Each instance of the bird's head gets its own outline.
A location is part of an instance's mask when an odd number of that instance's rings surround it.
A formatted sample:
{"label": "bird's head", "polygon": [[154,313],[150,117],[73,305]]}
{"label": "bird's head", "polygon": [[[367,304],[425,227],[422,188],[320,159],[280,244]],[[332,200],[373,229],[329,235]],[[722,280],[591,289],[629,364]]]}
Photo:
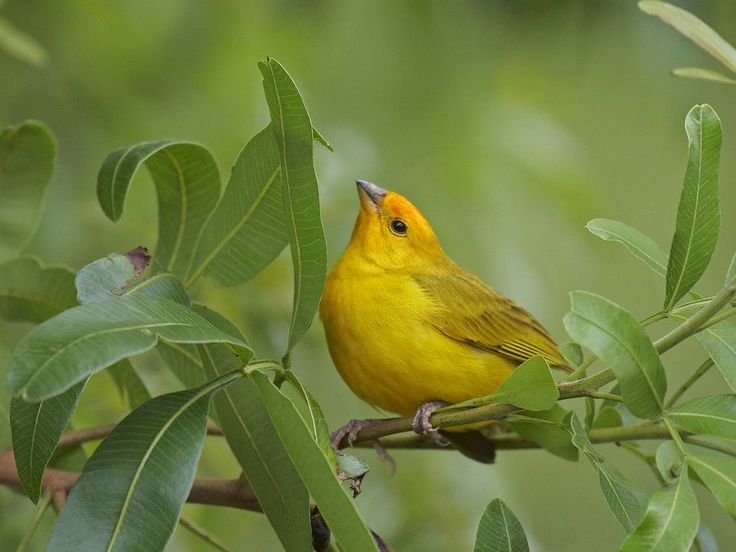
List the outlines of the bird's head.
{"label": "bird's head", "polygon": [[351,239],[351,245],[358,248],[364,258],[386,270],[394,270],[410,267],[419,267],[426,264],[435,263],[444,257],[444,253],[432,228],[420,211],[409,201],[397,193],[389,191],[363,180],[357,180],[357,185],[361,206]]}

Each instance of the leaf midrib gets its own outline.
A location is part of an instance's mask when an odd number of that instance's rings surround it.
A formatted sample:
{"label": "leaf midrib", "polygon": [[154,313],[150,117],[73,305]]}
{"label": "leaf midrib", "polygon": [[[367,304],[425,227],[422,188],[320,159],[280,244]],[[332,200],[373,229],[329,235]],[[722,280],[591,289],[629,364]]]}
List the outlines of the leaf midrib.
{"label": "leaf midrib", "polygon": [[118,171],[124,160],[138,145],[135,144],[128,147],[122,154],[116,163],[112,173],[110,191],[110,201],[111,211],[115,220],[119,219],[122,212],[118,215],[115,202],[115,194]]}
{"label": "leaf midrib", "polygon": [[602,326],[592,319],[582,315],[579,311],[572,311],[578,316],[587,321],[594,326],[598,328],[612,338],[623,347],[635,362],[635,364],[644,377],[661,413],[663,408],[663,404],[652,381],[649,376],[648,372],[644,369],[642,364],[640,364],[639,360],[627,343],[621,340],[606,328]]}
{"label": "leaf midrib", "polygon": [[117,327],[86,334],[66,344],[52,354],[26,381],[25,385],[19,390],[24,393],[37,377],[60,355],[65,352],[70,348],[88,339],[111,333],[162,327],[173,327],[178,326],[191,327],[195,327],[193,324],[181,322],[164,322],[160,323],[148,323],[131,326]]}
{"label": "leaf midrib", "polygon": [[[251,219],[260,204],[274,182],[281,169],[280,165],[274,171],[265,184],[253,203],[240,220],[226,236],[212,250],[192,275],[188,277],[184,285],[188,288],[199,277],[206,267],[219,253]],[[203,227],[202,232],[208,227],[209,219]],[[210,219],[216,213],[217,209],[216,207],[210,216]],[[201,242],[201,232],[197,244],[197,248]]]}
{"label": "leaf midrib", "polygon": [[207,386],[194,395],[171,416],[157,433],[153,440],[148,447],[138,467],[135,472],[127,491],[116,525],[107,548],[107,552],[111,552],[120,533],[122,528],[122,523],[125,517],[136,486],[146,464],[158,443],[163,437],[175,420],[193,404],[206,395],[212,392],[211,386]]}
{"label": "leaf midrib", "polygon": [[172,268],[175,264],[176,259],[178,255],[182,239],[186,226],[188,203],[184,174],[178,161],[171,153],[168,147],[164,147],[160,152],[164,153],[169,159],[176,171],[177,175],[177,181],[179,186],[181,199],[181,205],[179,231],[177,233],[175,242],[171,257],[167,266],[167,271],[173,271]]}
{"label": "leaf midrib", "polygon": [[[678,482],[674,490],[672,502],[667,516],[664,523],[662,524],[660,532],[653,544],[652,549],[653,551],[657,547],[664,537],[670,524],[675,511],[683,482],[686,475],[684,473],[679,476]],[[687,469],[686,465],[682,467],[684,471]]]}
{"label": "leaf midrib", "polygon": [[[279,497],[287,512],[290,526],[295,526],[294,518],[280,487],[277,483],[277,478],[271,472],[269,463],[266,461],[258,447],[254,445],[253,447],[269,479],[277,491]],[[256,443],[247,427],[241,415],[227,390],[225,390],[224,395],[243,429],[252,443]],[[215,366],[214,360],[211,355],[207,347],[203,347],[211,365]]]}
{"label": "leaf midrib", "polygon": [[698,209],[702,184],[702,171],[703,141],[703,113],[702,106],[699,110],[699,126],[698,130],[699,138],[697,184],[696,188],[695,203],[693,210],[693,216],[690,226],[687,247],[685,251],[685,256],[677,282],[673,288],[672,295],[665,310],[670,311],[677,300],[676,297],[686,270],[688,261],[690,256],[691,248],[698,216]]}
{"label": "leaf midrib", "polygon": [[[301,300],[302,280],[301,244],[295,218],[292,200],[286,148],[286,142],[283,109],[280,92],[272,64],[269,61],[268,67],[272,77],[278,108],[280,127],[281,141],[280,156],[282,160],[282,172],[284,185],[283,189],[288,207],[289,218],[291,223],[291,251],[294,261],[293,265],[295,281],[294,292],[294,311],[291,319],[289,331],[289,341],[291,341],[298,314],[298,310]],[[291,348],[291,342],[288,347]]]}

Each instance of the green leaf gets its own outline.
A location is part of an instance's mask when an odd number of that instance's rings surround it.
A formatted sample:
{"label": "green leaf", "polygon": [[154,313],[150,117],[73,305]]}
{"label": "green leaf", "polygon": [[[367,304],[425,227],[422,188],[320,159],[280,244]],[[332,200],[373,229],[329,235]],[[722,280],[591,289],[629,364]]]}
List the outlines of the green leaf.
{"label": "green leaf", "polygon": [[687,469],[683,469],[677,479],[671,484],[655,492],[650,498],[644,518],[635,530],[630,534],[622,545],[621,552],[687,552],[697,533],[699,524],[699,512],[696,497],[689,482]]}
{"label": "green leaf", "polygon": [[[260,505],[285,549],[306,552],[311,550],[311,532],[309,518],[309,495],[281,440],[267,412],[260,393],[252,381],[246,378],[226,388],[213,399],[216,412],[227,442],[241,467]],[[215,345],[199,346],[207,377],[213,377],[228,370],[237,364],[237,360],[226,347]]]}
{"label": "green leaf", "polygon": [[559,348],[566,360],[573,366],[579,366],[583,363],[584,359],[583,351],[579,344],[572,342],[559,343]]}
{"label": "green leaf", "polygon": [[711,435],[736,440],[736,395],[715,395],[691,400],[674,408],[667,413],[667,417],[683,428],[693,433]]}
{"label": "green leaf", "polygon": [[251,278],[257,274],[277,257],[288,243],[288,239],[284,209],[279,152],[270,125],[250,140],[240,154],[232,170],[231,176],[223,195],[201,232],[187,280],[187,285],[191,285],[202,273],[206,274],[222,287],[234,286]]}
{"label": "green leaf", "polygon": [[726,84],[736,84],[736,80],[730,78],[717,71],[701,68],[691,67],[673,68],[672,74],[678,77],[702,80]]}
{"label": "green leaf", "polygon": [[205,376],[201,358],[196,346],[162,341],[156,346],[156,351],[171,371],[184,386],[188,388],[202,384],[205,380]]}
{"label": "green leaf", "polygon": [[156,551],[163,550],[174,529],[194,478],[195,470],[204,443],[210,395],[241,376],[237,373],[230,373],[201,387],[160,396],[147,402],[127,416],[100,445],[87,463],[78,481],[72,490],[55,526],[47,550],[127,550]]}
{"label": "green leaf", "polygon": [[578,457],[578,449],[572,444],[570,435],[562,425],[570,412],[556,403],[550,410],[539,412],[523,412],[513,415],[507,420],[509,424],[522,438],[533,441],[549,452],[566,460],[577,461]]}
{"label": "green leaf", "polygon": [[86,382],[82,381],[60,395],[39,402],[31,403],[16,398],[12,399],[10,407],[10,418],[12,433],[13,449],[20,481],[25,494],[36,504],[40,496],[43,472],[57,445],[59,438],[66,427],[79,399]]}
{"label": "green leaf", "polygon": [[[715,497],[724,510],[732,515],[736,515],[736,462],[733,457],[713,451],[691,448],[688,452],[688,465],[693,469]],[[695,449],[699,452],[691,452]]]}
{"label": "green leaf", "polygon": [[175,141],[157,141],[122,147],[107,156],[98,174],[97,191],[99,202],[106,215],[115,222],[120,219],[129,187],[140,165],[145,163],[155,185],[158,199],[159,221],[159,236],[155,257],[157,262],[167,271],[183,277],[191,262],[196,242],[204,224],[218,200],[220,191],[220,180],[217,166],[210,152],[203,146],[195,143]]}
{"label": "green leaf", "polygon": [[605,362],[617,377],[625,403],[633,414],[641,418],[655,419],[661,414],[667,382],[660,359],[643,328],[629,312],[605,298],[588,292],[575,291],[570,293],[571,301],[571,311],[564,316],[564,324],[567,331],[575,340],[592,351]]}
{"label": "green leaf", "polygon": [[727,286],[732,282],[736,280],[736,253],[735,253],[730,263],[725,280],[725,285]]}
{"label": "green leaf", "polygon": [[639,8],[645,13],[656,16],[704,50],[730,70],[736,73],[736,50],[710,27],[696,16],[685,10],[664,2],[656,1],[643,1],[639,3]]}
{"label": "green leaf", "polygon": [[68,269],[59,267],[45,268],[36,259],[29,257],[22,257],[0,264],[0,317],[6,320],[39,323],[76,304],[76,292],[74,286],[74,274]]}
{"label": "green leaf", "polygon": [[489,503],[481,516],[475,540],[474,552],[528,552],[529,546],[522,526],[514,514],[500,498],[496,498]]}
{"label": "green leaf", "polygon": [[141,282],[135,284],[124,293],[127,295],[135,295],[138,297],[152,297],[168,299],[189,308],[192,307],[192,302],[186,290],[179,279],[175,275],[164,273],[160,273]]}
{"label": "green leaf", "polygon": [[42,67],[46,65],[48,61],[48,54],[44,47],[32,37],[24,32],[18,29],[7,20],[0,18],[0,50],[4,51],[6,54],[36,67]]}
{"label": "green leaf", "polygon": [[88,304],[70,309],[34,328],[18,345],[10,367],[8,381],[11,391],[28,401],[36,401],[54,396],[94,373],[124,358],[149,350],[155,346],[159,338],[176,343],[195,343],[222,342],[234,347],[245,363],[253,353],[241,338],[226,334],[196,313],[167,298],[132,294],[123,298]]}
{"label": "green leaf", "polygon": [[307,406],[310,417],[308,421],[313,437],[324,453],[334,466],[336,462],[334,449],[331,442],[331,434],[321,407],[314,397],[306,389],[296,375],[290,370],[286,370],[284,374],[285,380],[293,386],[299,393],[305,402]]}
{"label": "green leaf", "polygon": [[271,116],[271,127],[279,148],[284,207],[294,271],[294,305],[290,328],[287,352],[299,341],[311,324],[317,310],[324,284],[326,272],[326,244],[321,220],[317,179],[313,163],[313,126],[297,87],[287,72],[276,60],[269,59],[258,64],[264,78],[263,85]]}
{"label": "green leaf", "polygon": [[591,233],[607,241],[614,241],[622,244],[635,256],[646,263],[653,271],[662,276],[666,275],[668,259],[667,255],[654,240],[637,230],[623,223],[608,219],[598,218],[587,222],[586,229]]}
{"label": "green leaf", "polygon": [[131,409],[135,409],[146,401],[150,400],[151,396],[143,381],[133,367],[129,360],[123,359],[110,367],[108,371],[114,382],[123,400]]}
{"label": "green leaf", "polygon": [[258,389],[269,416],[275,426],[278,436],[300,476],[341,547],[346,550],[377,550],[376,544],[371,534],[358,513],[353,502],[337,479],[332,465],[312,437],[301,416],[289,398],[284,395],[261,373],[253,371],[248,376]]}
{"label": "green leaf", "polygon": [[9,446],[11,438],[10,427],[10,408],[11,398],[6,383],[6,376],[10,361],[11,356],[5,347],[0,342],[0,452],[4,450]]}
{"label": "green leaf", "polygon": [[139,247],[125,254],[112,253],[87,265],[80,270],[75,277],[74,284],[77,290],[77,297],[80,303],[86,303],[106,300],[119,297],[134,284],[150,264],[150,258],[145,247]]}
{"label": "green leaf", "polygon": [[56,150],[56,143],[51,133],[43,124],[33,121],[27,121],[16,127],[7,127],[0,132],[0,237],[0,262],[15,257],[28,243],[36,229],[50,179],[53,172]]}
{"label": "green leaf", "polygon": [[605,460],[593,447],[585,430],[574,412],[570,418],[570,429],[572,437],[572,442],[585,456],[597,470],[601,488],[607,503],[616,518],[627,532],[633,530],[643,516],[647,498],[646,494],[631,483],[612,465]]}
{"label": "green leaf", "polygon": [[714,362],[732,390],[736,393],[736,322],[732,319],[726,319],[698,333],[696,337],[698,341]]}
{"label": "green leaf", "polygon": [[684,465],[684,458],[678,446],[675,442],[670,440],[664,442],[658,446],[655,455],[655,461],[656,467],[663,480],[670,485],[673,481],[678,477],[682,470]]}
{"label": "green leaf", "polygon": [[559,397],[559,391],[556,386],[548,364],[541,356],[536,356],[529,359],[517,367],[509,378],[493,393],[489,395],[472,399],[451,405],[445,409],[455,409],[482,405],[494,402],[502,404],[510,404],[531,411],[545,411],[553,407]]}
{"label": "green leaf", "polygon": [[316,128],[313,128],[313,139],[321,144],[332,153],[334,150],[332,146]]}
{"label": "green leaf", "polygon": [[492,395],[494,400],[499,403],[513,405],[530,411],[546,411],[553,407],[559,397],[559,392],[556,386],[548,364],[541,356],[535,356],[518,366],[511,375]]}
{"label": "green leaf", "polygon": [[710,261],[717,242],[720,222],[719,185],[719,167],[722,130],[720,121],[714,110],[707,104],[693,106],[686,118],[685,127],[689,144],[689,158],[677,215],[676,227],[670,251],[666,280],[666,293],[664,309],[669,312],[680,298],[684,296],[701,277]]}
{"label": "green leaf", "polygon": [[623,425],[623,421],[621,413],[617,408],[610,406],[602,406],[599,411],[591,427],[594,429],[617,427]]}

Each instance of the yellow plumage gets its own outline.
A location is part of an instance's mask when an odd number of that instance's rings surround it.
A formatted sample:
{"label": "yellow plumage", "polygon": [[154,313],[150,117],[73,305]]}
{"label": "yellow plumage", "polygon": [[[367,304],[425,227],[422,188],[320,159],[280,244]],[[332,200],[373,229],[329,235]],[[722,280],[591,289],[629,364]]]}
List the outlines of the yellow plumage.
{"label": "yellow plumage", "polygon": [[413,414],[419,406],[430,401],[458,402],[493,392],[522,361],[540,354],[553,366],[567,368],[565,361],[548,333],[530,314],[508,299],[496,293],[477,278],[454,263],[443,251],[430,225],[418,210],[405,198],[366,182],[358,181],[361,208],[349,245],[328,277],[320,309],[331,357],[346,383],[362,399],[380,408],[404,415]]}

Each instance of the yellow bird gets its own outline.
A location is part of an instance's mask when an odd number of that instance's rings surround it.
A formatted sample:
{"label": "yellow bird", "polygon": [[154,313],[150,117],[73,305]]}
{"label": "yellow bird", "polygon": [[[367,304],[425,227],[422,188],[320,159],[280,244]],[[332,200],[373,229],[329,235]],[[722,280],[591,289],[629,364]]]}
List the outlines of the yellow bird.
{"label": "yellow bird", "polygon": [[[491,393],[507,379],[517,365],[536,355],[544,357],[551,366],[569,370],[566,362],[548,332],[526,311],[512,301],[497,293],[472,274],[457,265],[443,250],[430,224],[413,204],[397,193],[385,190],[369,182],[358,180],[360,210],[349,244],[327,279],[320,311],[331,356],[342,377],[355,394],[376,407],[403,415],[416,414],[414,428],[419,433],[433,430],[427,422],[431,413],[444,403],[455,403]],[[354,436],[359,427],[347,425],[337,435],[337,442],[352,430]],[[475,459],[491,461],[492,451],[484,458]]]}

